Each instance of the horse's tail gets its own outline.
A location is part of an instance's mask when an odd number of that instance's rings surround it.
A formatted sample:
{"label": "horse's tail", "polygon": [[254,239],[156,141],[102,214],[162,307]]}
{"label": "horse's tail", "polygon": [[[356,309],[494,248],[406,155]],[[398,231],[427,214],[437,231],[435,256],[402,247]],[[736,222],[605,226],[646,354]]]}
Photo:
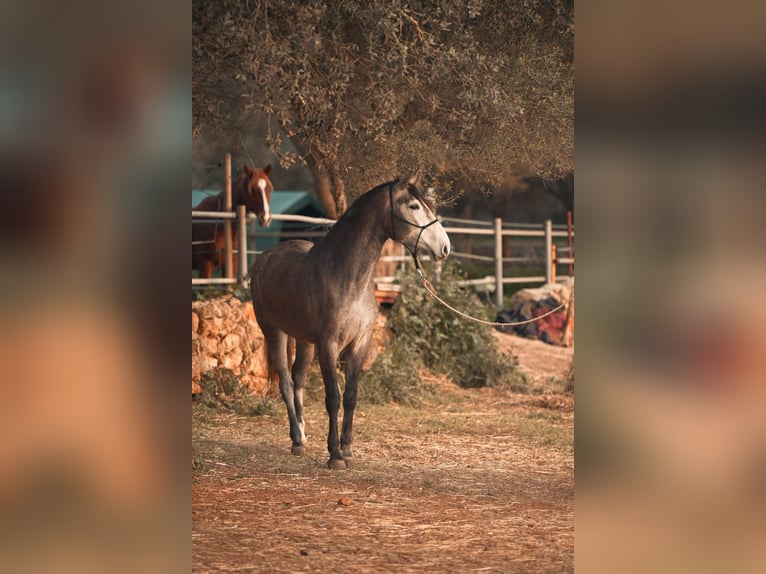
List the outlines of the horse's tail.
{"label": "horse's tail", "polygon": [[[264,343],[263,348],[267,370],[267,381],[269,389],[279,389],[279,376],[272,362],[269,350],[268,343],[264,338]],[[286,352],[287,354],[288,366],[294,362],[296,347],[296,340],[292,337],[288,337]]]}
{"label": "horse's tail", "polygon": [[296,350],[296,339],[292,337],[288,337],[287,350],[287,354],[288,366],[292,366],[295,362]]}
{"label": "horse's tail", "polygon": [[263,351],[265,356],[265,361],[267,372],[267,381],[268,389],[270,390],[279,388],[279,379],[278,374],[272,362],[267,341],[264,339]]}

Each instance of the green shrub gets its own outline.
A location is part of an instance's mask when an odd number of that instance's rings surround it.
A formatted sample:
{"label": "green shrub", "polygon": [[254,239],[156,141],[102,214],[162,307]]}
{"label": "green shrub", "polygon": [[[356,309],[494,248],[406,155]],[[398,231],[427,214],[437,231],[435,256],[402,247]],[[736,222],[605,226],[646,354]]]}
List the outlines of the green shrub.
{"label": "green shrub", "polygon": [[249,289],[243,287],[238,284],[234,284],[228,287],[226,286],[217,286],[215,285],[209,286],[202,290],[192,290],[192,301],[201,301],[214,299],[231,295],[243,302],[251,301],[251,297]]}
{"label": "green shrub", "polygon": [[226,289],[219,286],[209,286],[202,290],[198,290],[192,289],[192,301],[202,301],[214,299],[225,296],[229,293]]}
{"label": "green shrub", "polygon": [[[410,270],[401,277],[402,293],[390,313],[388,326],[394,334],[394,343],[379,355],[370,371],[365,376],[364,385],[386,390],[382,395],[398,402],[402,396],[412,399],[422,395],[423,384],[419,376],[419,368],[424,367],[447,376],[462,387],[504,386],[520,392],[527,389],[527,380],[516,367],[515,360],[499,352],[490,327],[460,317],[439,303],[427,293],[416,273]],[[483,304],[471,286],[462,287],[456,283],[465,277],[457,262],[447,262],[442,267],[438,281],[432,281],[440,297],[456,308],[476,318],[489,319],[495,314]]]}
{"label": "green shrub", "polygon": [[395,342],[392,346],[380,352],[370,369],[364,374],[359,386],[359,399],[367,403],[382,404],[393,402],[400,404],[416,404],[422,397],[427,388],[421,379],[419,372],[422,362],[417,350]]}

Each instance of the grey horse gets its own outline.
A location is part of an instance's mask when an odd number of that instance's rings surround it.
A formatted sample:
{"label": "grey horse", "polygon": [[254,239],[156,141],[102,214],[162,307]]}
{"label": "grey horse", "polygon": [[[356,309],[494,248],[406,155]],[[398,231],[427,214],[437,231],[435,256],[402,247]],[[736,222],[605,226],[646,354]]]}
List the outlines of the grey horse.
{"label": "grey horse", "polygon": [[[416,175],[377,186],[359,197],[319,244],[296,240],[279,243],[258,256],[251,273],[251,292],[254,311],[265,338],[270,381],[277,381],[288,412],[293,455],[304,454],[306,441],[303,413],[303,390],[307,371],[316,350],[325,386],[325,403],[329,418],[328,441],[329,469],[346,469],[352,456],[352,429],[360,371],[367,354],[378,309],[372,284],[373,272],[384,242],[390,238],[402,243],[417,261],[417,254],[422,251],[435,260],[444,260],[450,252],[449,237],[434,215],[430,204],[416,186]],[[340,438],[338,432],[340,396],[336,370],[339,357],[345,362],[344,414]],[[295,360],[290,367],[289,341],[295,339]]]}

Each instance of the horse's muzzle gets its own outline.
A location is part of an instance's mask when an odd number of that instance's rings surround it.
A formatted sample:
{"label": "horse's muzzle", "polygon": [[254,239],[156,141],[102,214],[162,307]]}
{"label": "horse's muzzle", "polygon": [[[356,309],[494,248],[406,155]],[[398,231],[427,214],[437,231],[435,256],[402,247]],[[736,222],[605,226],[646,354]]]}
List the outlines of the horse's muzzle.
{"label": "horse's muzzle", "polygon": [[440,253],[433,253],[432,256],[436,261],[441,261],[445,260],[448,256],[450,252],[450,243],[445,243],[442,247]]}

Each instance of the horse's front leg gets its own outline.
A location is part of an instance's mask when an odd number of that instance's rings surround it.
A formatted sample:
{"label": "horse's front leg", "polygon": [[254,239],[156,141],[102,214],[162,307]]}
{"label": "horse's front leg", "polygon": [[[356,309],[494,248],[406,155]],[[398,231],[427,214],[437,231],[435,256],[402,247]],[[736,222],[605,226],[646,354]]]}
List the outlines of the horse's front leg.
{"label": "horse's front leg", "polygon": [[202,260],[199,270],[199,277],[207,279],[212,277],[216,265],[214,261],[207,257]]}
{"label": "horse's front leg", "polygon": [[318,345],[319,360],[325,388],[325,404],[329,419],[328,440],[328,449],[330,456],[327,464],[330,469],[346,469],[347,465],[340,450],[338,430],[338,414],[340,406],[340,394],[338,385],[336,368],[338,355],[337,346],[332,344],[329,345]]}
{"label": "horse's front leg", "polygon": [[345,354],[345,388],[343,398],[343,404],[344,410],[341,440],[341,449],[343,457],[346,460],[353,458],[352,446],[353,439],[352,434],[353,420],[357,397],[358,382],[362,365],[368,353],[370,337],[368,336],[351,346]]}

